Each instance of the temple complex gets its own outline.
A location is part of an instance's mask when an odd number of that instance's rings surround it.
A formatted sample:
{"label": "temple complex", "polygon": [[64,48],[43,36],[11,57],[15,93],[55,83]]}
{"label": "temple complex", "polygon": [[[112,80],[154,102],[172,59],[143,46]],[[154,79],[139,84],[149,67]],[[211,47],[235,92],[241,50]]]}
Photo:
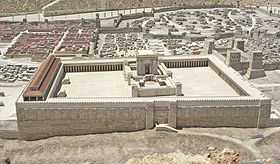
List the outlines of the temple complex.
{"label": "temple complex", "polygon": [[168,125],[175,128],[192,127],[268,127],[274,125],[270,119],[271,107],[271,99],[263,95],[260,91],[253,87],[237,72],[226,64],[234,64],[234,60],[223,62],[214,55],[186,56],[160,56],[152,51],[145,50],[137,52],[136,58],[81,60],[61,60],[53,56],[48,57],[41,65],[31,81],[16,102],[19,134],[22,139],[31,140],[60,135],[78,135],[82,134],[133,131],[153,128],[156,123]]}

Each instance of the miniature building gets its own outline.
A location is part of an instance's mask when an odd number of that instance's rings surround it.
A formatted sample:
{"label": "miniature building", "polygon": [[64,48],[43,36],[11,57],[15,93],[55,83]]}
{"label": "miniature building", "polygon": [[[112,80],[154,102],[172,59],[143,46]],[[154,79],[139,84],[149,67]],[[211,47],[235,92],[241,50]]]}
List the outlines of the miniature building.
{"label": "miniature building", "polygon": [[214,40],[210,39],[208,40],[206,40],[205,43],[205,47],[204,48],[206,52],[206,54],[212,54],[215,47],[214,46]]}
{"label": "miniature building", "polygon": [[25,101],[30,101],[45,100],[47,96],[47,94],[50,88],[56,74],[61,65],[60,59],[53,56],[50,56],[42,63],[35,75],[26,89],[23,94],[23,97]]}
{"label": "miniature building", "polygon": [[97,13],[96,16],[96,27],[97,29],[101,28],[101,25],[99,13]]}
{"label": "miniature building", "polygon": [[182,87],[178,84],[178,89],[176,83],[170,76],[171,75],[163,65],[163,63],[158,62],[158,55],[153,53],[154,52],[150,51],[142,50],[144,51],[140,51],[140,53],[137,57],[136,61],[137,67],[136,66],[137,71],[137,75],[133,75],[131,72],[132,69],[125,61],[124,66],[129,68],[124,69],[124,74],[128,76],[126,79],[130,82],[129,83],[130,86],[132,82],[132,97],[144,97],[167,96],[173,96],[177,95],[177,93],[181,95],[182,91],[181,92]]}
{"label": "miniature building", "polygon": [[155,75],[159,73],[157,72],[158,66],[158,55],[153,53],[152,51],[144,50],[143,51],[139,51],[141,52],[137,55],[137,74],[138,76],[142,76],[148,74],[153,74]]}
{"label": "miniature building", "polygon": [[[270,127],[271,99],[263,95],[260,91],[253,87],[232,69],[228,67],[214,55],[188,56],[167,56],[145,55],[146,51],[137,58],[115,59],[62,61],[51,56],[42,64],[25,91],[19,98],[16,104],[19,138],[26,140],[31,140],[61,135],[77,135],[95,133],[126,132],[153,128],[155,123],[166,124],[175,128],[192,127]],[[71,83],[63,84],[64,79],[69,79]]]}
{"label": "miniature building", "polygon": [[246,75],[248,79],[253,79],[263,77],[265,76],[264,68],[263,65],[262,52],[254,51],[256,52],[253,52],[250,60],[250,64]]}
{"label": "miniature building", "polygon": [[235,40],[236,44],[235,42],[235,48],[240,49],[238,50],[244,51],[245,49],[245,40],[239,39],[237,39]]}
{"label": "miniature building", "polygon": [[228,51],[227,54],[226,61],[226,65],[230,66],[231,67],[237,71],[241,71],[242,67],[241,69],[241,53],[239,51],[235,51],[233,49],[232,51]]}

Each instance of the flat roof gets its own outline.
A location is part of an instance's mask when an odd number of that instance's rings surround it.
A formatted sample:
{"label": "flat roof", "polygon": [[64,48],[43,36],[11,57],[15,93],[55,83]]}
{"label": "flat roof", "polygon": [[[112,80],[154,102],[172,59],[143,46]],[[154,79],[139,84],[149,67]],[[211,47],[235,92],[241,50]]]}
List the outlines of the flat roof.
{"label": "flat roof", "polygon": [[209,67],[192,67],[190,68],[169,68],[173,73],[173,79],[177,82],[181,82],[182,84],[182,91],[185,97],[186,96],[231,96],[229,97],[236,96],[240,96],[235,90],[220,77],[216,74],[216,72]]}
{"label": "flat roof", "polygon": [[45,60],[44,61],[40,66],[31,80],[31,81],[27,87],[23,94],[24,97],[44,97],[45,93],[46,93],[48,88],[51,83],[52,80],[55,76],[58,69],[60,68],[61,64],[60,58],[56,58],[55,56],[51,55]]}

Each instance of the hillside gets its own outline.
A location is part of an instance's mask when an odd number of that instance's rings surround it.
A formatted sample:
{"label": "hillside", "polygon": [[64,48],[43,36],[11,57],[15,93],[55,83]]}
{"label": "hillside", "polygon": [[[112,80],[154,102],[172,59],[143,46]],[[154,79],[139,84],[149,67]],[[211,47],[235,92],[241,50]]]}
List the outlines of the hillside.
{"label": "hillside", "polygon": [[27,12],[31,12],[40,10],[43,6],[55,0],[0,0],[0,12],[1,14],[10,13]]}
{"label": "hillside", "polygon": [[[119,1],[113,0],[60,0],[59,2],[46,8],[46,13],[54,13],[59,12],[59,14],[75,13],[79,12],[90,11],[102,10],[121,9],[131,8],[148,7],[176,6],[183,6],[181,5],[190,6],[204,6],[227,5],[236,5],[236,1],[230,0],[182,0],[138,0],[117,0]],[[42,7],[56,0],[0,0],[0,16],[4,16],[13,13],[36,12],[41,11]],[[251,4],[256,5],[266,5],[268,1],[264,0],[240,0],[240,4],[243,5]],[[270,0],[271,4],[280,4],[279,0]]]}

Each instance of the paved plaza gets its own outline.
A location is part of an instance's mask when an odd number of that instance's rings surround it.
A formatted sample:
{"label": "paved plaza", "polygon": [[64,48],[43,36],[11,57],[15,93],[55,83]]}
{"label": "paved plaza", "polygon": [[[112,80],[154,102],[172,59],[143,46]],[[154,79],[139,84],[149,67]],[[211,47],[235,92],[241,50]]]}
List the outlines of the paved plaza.
{"label": "paved plaza", "polygon": [[[89,72],[67,73],[65,77],[70,79],[71,83],[70,85],[62,85],[61,91],[65,90],[68,97],[131,97],[131,88],[124,79],[122,71],[114,71],[110,72]],[[173,77],[175,81],[181,82],[183,85],[183,92],[185,96],[239,96],[233,89],[209,67],[195,67],[193,68],[182,68],[170,69],[173,73]]]}
{"label": "paved plaza", "polygon": [[69,85],[63,85],[61,90],[65,90],[67,94],[68,97],[131,97],[131,86],[128,86],[127,82],[124,80],[122,71],[112,71],[110,72],[87,72],[71,73],[67,73],[65,77],[69,77],[71,84]]}
{"label": "paved plaza", "polygon": [[239,96],[233,89],[209,67],[193,67],[191,68],[180,68],[170,69],[173,73],[173,78],[177,81],[181,82],[183,87],[182,89],[184,96]]}

